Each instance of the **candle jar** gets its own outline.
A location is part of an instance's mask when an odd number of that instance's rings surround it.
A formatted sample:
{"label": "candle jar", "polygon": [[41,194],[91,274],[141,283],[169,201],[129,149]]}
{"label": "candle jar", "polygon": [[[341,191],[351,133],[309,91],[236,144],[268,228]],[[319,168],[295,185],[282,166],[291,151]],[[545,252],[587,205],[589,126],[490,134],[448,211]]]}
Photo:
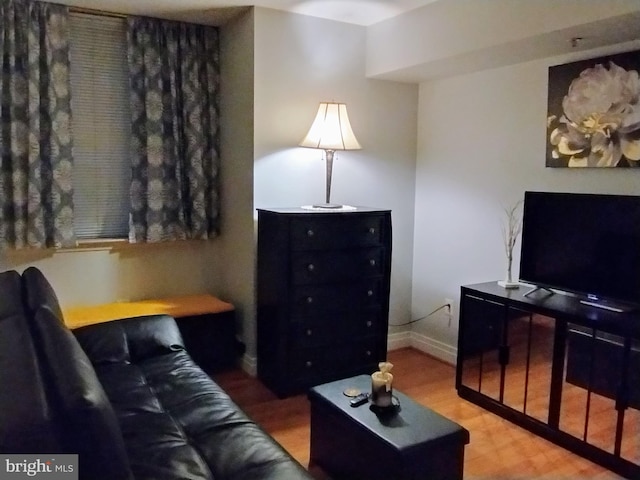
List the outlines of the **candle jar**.
{"label": "candle jar", "polygon": [[372,388],[370,400],[372,404],[378,407],[383,408],[387,408],[392,406],[392,389],[390,386],[388,389],[386,384],[377,385],[375,381],[372,381]]}
{"label": "candle jar", "polygon": [[393,366],[390,362],[381,362],[379,365],[380,371],[374,372],[371,376],[372,383],[370,400],[373,405],[380,408],[388,408],[392,406],[392,389],[393,375],[389,372]]}

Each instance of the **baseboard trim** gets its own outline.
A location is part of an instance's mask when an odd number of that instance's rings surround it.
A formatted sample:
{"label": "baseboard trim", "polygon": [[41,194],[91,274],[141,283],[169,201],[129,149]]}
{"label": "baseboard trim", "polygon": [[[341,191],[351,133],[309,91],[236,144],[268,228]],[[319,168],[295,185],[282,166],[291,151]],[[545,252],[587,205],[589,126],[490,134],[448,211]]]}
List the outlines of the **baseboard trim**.
{"label": "baseboard trim", "polygon": [[[447,344],[434,339],[425,335],[414,332],[401,332],[388,335],[387,350],[390,351],[411,347],[452,365],[456,365],[457,349]],[[245,353],[242,357],[240,367],[246,372],[253,377],[257,377],[257,357],[251,356]]]}
{"label": "baseboard trim", "polygon": [[457,348],[445,343],[422,334],[411,332],[411,346],[416,349],[428,354],[449,364],[454,365],[456,364],[457,356]]}
{"label": "baseboard trim", "polygon": [[396,349],[406,348],[411,346],[411,332],[407,331],[408,332],[403,332],[391,334],[388,335],[387,344],[387,351],[398,350]]}
{"label": "baseboard trim", "polygon": [[245,353],[242,357],[240,367],[248,374],[253,377],[257,377],[257,358],[249,355]]}

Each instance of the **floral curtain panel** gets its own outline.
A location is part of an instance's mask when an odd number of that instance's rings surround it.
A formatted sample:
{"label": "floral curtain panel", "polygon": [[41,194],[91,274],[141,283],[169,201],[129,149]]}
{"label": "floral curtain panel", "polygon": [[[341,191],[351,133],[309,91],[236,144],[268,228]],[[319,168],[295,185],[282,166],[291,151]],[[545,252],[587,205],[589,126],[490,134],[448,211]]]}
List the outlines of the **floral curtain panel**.
{"label": "floral curtain panel", "polygon": [[72,165],[72,143],[70,133],[69,56],[68,9],[60,5],[16,0],[0,0],[0,56],[2,63],[0,74],[0,248],[38,248],[75,246],[73,228],[73,208],[71,175]]}
{"label": "floral curtain panel", "polygon": [[218,171],[219,167],[218,140],[219,119],[218,108],[219,71],[218,32],[216,28],[145,18],[129,18],[128,23],[128,50],[131,90],[132,126],[132,165],[130,242],[154,242],[184,239],[206,239],[217,236],[219,225]]}

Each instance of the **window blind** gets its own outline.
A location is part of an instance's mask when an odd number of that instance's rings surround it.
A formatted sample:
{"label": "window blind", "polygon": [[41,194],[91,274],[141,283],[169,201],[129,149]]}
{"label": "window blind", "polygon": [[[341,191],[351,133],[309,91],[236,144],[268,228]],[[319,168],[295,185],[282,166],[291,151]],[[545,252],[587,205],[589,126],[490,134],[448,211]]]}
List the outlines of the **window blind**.
{"label": "window blind", "polygon": [[71,12],[70,19],[70,75],[72,106],[72,124],[74,143],[74,169],[73,174],[75,215],[74,222],[77,239],[108,238],[128,237],[130,166],[129,159],[130,137],[130,121],[128,73],[126,50],[126,23],[125,19]]}

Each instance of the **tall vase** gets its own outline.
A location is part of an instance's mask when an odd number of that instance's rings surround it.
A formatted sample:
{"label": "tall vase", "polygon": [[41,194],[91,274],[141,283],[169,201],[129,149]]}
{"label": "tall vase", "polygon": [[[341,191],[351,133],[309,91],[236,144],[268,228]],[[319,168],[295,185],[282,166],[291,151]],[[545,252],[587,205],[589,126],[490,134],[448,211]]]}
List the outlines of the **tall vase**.
{"label": "tall vase", "polygon": [[505,280],[496,282],[501,286],[506,289],[515,289],[519,288],[519,283],[513,281],[512,276],[512,257],[510,254],[507,258],[507,267]]}

